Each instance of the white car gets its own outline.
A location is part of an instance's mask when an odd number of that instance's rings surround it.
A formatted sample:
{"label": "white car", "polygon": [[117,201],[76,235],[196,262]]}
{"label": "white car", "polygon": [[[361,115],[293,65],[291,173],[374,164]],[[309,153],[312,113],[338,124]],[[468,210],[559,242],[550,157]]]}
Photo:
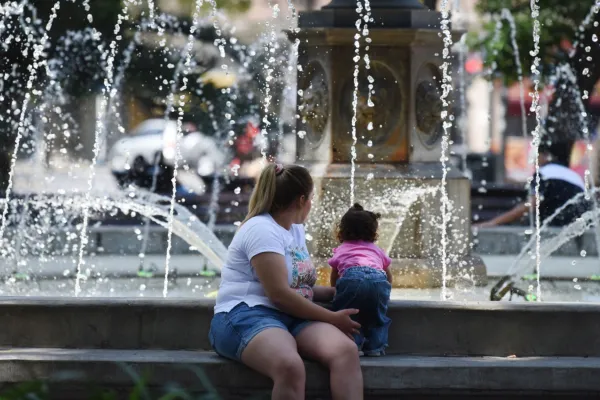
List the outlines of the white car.
{"label": "white car", "polygon": [[125,137],[116,142],[109,153],[109,162],[113,173],[122,174],[128,173],[132,169],[140,173],[144,171],[147,167],[155,164],[157,157],[161,157],[165,161],[174,159],[175,151],[175,140],[177,132],[177,125],[175,121],[160,119],[149,119],[138,125],[128,137]]}
{"label": "white car", "polygon": [[[161,119],[149,119],[137,126],[130,136],[120,139],[112,148],[109,155],[109,160],[112,172],[117,175],[126,174],[131,170],[142,174],[150,166],[154,165],[158,157],[165,165],[173,165],[176,153],[177,121]],[[225,154],[219,148],[215,140],[198,132],[185,133],[179,144],[181,157],[179,165],[187,164],[190,168],[194,169],[202,176],[210,175],[225,162]]]}

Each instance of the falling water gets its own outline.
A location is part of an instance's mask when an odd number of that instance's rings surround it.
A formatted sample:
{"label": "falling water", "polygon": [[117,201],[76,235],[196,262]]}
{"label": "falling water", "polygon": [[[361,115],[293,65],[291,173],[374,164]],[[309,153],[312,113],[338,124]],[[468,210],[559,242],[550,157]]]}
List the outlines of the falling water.
{"label": "falling water", "polygon": [[[169,121],[169,115],[174,107],[174,94],[177,88],[177,83],[183,67],[183,54],[179,59],[176,67],[175,67],[173,79],[170,82],[170,92],[167,101],[163,118],[165,122]],[[142,265],[144,259],[150,232],[150,219],[145,219],[142,243],[139,255],[140,261],[140,265]],[[159,166],[161,157],[158,154],[153,161],[152,178],[150,192],[155,192],[158,182]],[[159,45],[163,50],[166,46],[166,39],[164,38],[164,28],[160,23],[156,24],[156,19],[150,19],[150,28],[156,28],[159,37],[163,37],[159,42]],[[158,22],[168,23],[165,19]]]}
{"label": "falling water", "polygon": [[[296,37],[292,46],[292,50],[289,55],[288,66],[288,76],[292,75],[294,80],[296,79],[296,72],[297,71],[301,71],[302,67],[298,62],[299,58],[299,51],[300,39]],[[292,0],[288,0],[288,9],[290,12],[290,33],[298,34],[300,30],[297,26],[298,14],[297,10],[293,4]],[[294,115],[298,114],[300,102],[296,102],[295,108]],[[295,124],[292,132],[295,136],[298,135]],[[298,95],[303,92],[301,90],[297,91]],[[295,72],[293,68],[297,68]]]}
{"label": "falling water", "polygon": [[460,44],[459,55],[459,77],[460,81],[459,86],[460,112],[461,112],[460,119],[460,130],[463,149],[461,153],[462,163],[462,170],[466,173],[468,169],[467,164],[467,124],[466,120],[467,116],[466,103],[466,92],[465,88],[466,84],[465,71],[466,54],[468,50],[466,43],[467,35],[466,33],[461,36],[459,43]]}
{"label": "falling water", "polygon": [[354,85],[352,107],[353,115],[351,123],[352,128],[351,163],[350,190],[350,205],[354,204],[355,196],[355,177],[357,153],[356,149],[357,141],[357,130],[356,126],[357,120],[358,93],[359,89],[359,83],[358,79],[359,73],[361,26],[363,15],[363,8],[362,3],[358,0],[357,3],[356,11],[359,17],[356,22],[356,28],[358,32],[354,37],[355,55],[353,59],[354,63],[355,63],[353,77],[354,75]]}
{"label": "falling water", "polygon": [[440,68],[443,72],[442,81],[442,92],[441,99],[443,106],[443,110],[441,114],[442,124],[444,133],[442,137],[440,162],[442,167],[441,194],[441,212],[442,216],[441,231],[441,242],[442,284],[441,299],[445,301],[447,297],[447,231],[450,220],[450,203],[447,188],[447,168],[449,141],[449,130],[452,126],[453,116],[448,112],[449,104],[447,99],[453,89],[452,84],[452,78],[450,73],[451,59],[450,49],[452,45],[452,35],[449,27],[450,21],[449,17],[448,0],[443,0],[441,6],[441,12],[442,16],[441,25],[444,47],[442,55],[444,61]]}
{"label": "falling water", "polygon": [[534,84],[534,92],[530,94],[532,98],[532,102],[530,111],[535,112],[536,122],[536,126],[533,132],[533,144],[535,168],[535,197],[537,200],[535,203],[535,238],[536,244],[535,248],[537,284],[537,300],[541,302],[540,269],[541,265],[540,250],[540,243],[541,239],[540,228],[540,167],[538,158],[541,132],[541,108],[539,105],[539,96],[540,74],[539,67],[541,59],[538,57],[540,49],[539,45],[540,37],[539,7],[538,0],[531,0],[531,14],[533,21],[533,37],[534,49],[529,53],[534,59],[531,68]]}
{"label": "falling water", "polygon": [[518,45],[516,36],[517,32],[516,24],[513,16],[508,9],[502,9],[501,15],[504,19],[508,21],[511,33],[510,36],[514,54],[515,58],[515,62],[517,69],[517,73],[519,82],[520,94],[520,103],[522,122],[522,132],[524,137],[528,136],[527,135],[526,115],[525,102],[525,91],[523,79],[523,73],[522,64],[520,58],[520,53]]}
{"label": "falling water", "polygon": [[155,15],[155,7],[154,0],[148,0],[148,4],[149,20],[152,22],[150,23],[154,23]]}
{"label": "falling water", "polygon": [[[209,229],[214,230],[216,223],[218,209],[219,203],[219,199],[221,190],[221,186],[219,182],[220,174],[220,168],[216,168],[213,177],[211,197],[209,206],[208,211],[208,225]],[[221,146],[220,140],[222,133],[222,128],[220,128],[218,124],[213,111],[214,109],[213,105],[209,103],[208,110],[208,115],[211,122],[212,126],[216,133],[217,137],[217,141]]]}
{"label": "falling water", "polygon": [[[372,96],[374,85],[374,79],[370,73],[370,69],[371,69],[369,53],[370,45],[372,41],[369,35],[369,23],[372,22],[370,0],[365,0],[364,4],[365,8],[365,14],[363,18],[364,22],[363,26],[362,35],[366,43],[364,52],[366,53],[363,58],[365,63],[365,68],[367,72],[368,87],[367,106],[372,108],[374,105],[371,98]],[[367,127],[368,131],[372,131],[373,127],[372,121],[368,121],[368,125]]]}
{"label": "falling water", "polygon": [[404,221],[409,214],[410,208],[414,203],[426,196],[432,195],[437,192],[438,188],[434,187],[430,188],[412,188],[412,190],[406,190],[395,206],[396,210],[395,211],[398,215],[397,219],[394,221],[395,227],[394,231],[390,237],[386,252],[388,255],[392,252],[396,239],[400,233]]}
{"label": "falling water", "polygon": [[[127,215],[139,215],[148,218],[158,225],[168,229],[169,224],[171,204],[162,196],[142,190],[134,195],[123,193],[115,193],[110,199],[102,193],[92,193],[87,204],[86,194],[65,194],[35,195],[30,198],[21,199],[15,198],[8,203],[10,207],[27,206],[36,211],[43,210],[52,210],[55,216],[55,223],[59,223],[59,231],[63,232],[73,221],[64,216],[69,215],[75,220],[87,208],[100,215],[111,214],[115,215],[118,210]],[[198,252],[208,259],[215,268],[221,269],[228,250],[211,231],[194,215],[184,206],[175,203],[175,211],[171,224],[173,233],[189,244],[191,248]],[[7,205],[3,198],[0,202],[0,207]],[[5,247],[1,251],[6,252]]]}
{"label": "falling water", "polygon": [[[60,1],[57,1],[52,8],[50,16],[43,35],[39,44],[34,46],[33,59],[32,67],[30,69],[27,85],[28,92],[26,94],[20,110],[21,110],[20,116],[11,163],[7,188],[6,187],[5,201],[8,202],[12,189],[16,163],[21,140],[25,129],[24,125],[26,112],[31,96],[31,91],[37,76],[37,68],[41,65],[40,58],[43,54],[48,38],[49,34],[60,7]],[[0,241],[3,237],[6,226],[6,219],[8,211],[8,205],[3,208],[0,226]]]}
{"label": "falling water", "polygon": [[[590,163],[593,157],[593,146],[590,139],[590,134],[588,126],[587,114],[581,94],[578,88],[577,79],[569,64],[565,64],[559,68],[570,83],[570,88],[573,92],[573,97],[574,97],[579,109],[579,119],[584,139],[586,143],[586,154]],[[585,189],[586,197],[590,198],[592,203],[595,218],[594,222],[596,245],[599,250],[599,258],[600,256],[600,221],[598,220],[596,211],[599,209],[597,196],[593,194],[594,186],[595,188],[594,178],[588,166],[585,172]]]}
{"label": "falling water", "polygon": [[[124,77],[131,60],[136,47],[139,43],[141,38],[141,30],[137,30],[135,33],[133,38],[123,53],[123,60],[117,71],[114,81],[113,90],[116,93],[120,93]],[[115,115],[117,123],[117,129],[120,134],[125,134],[125,129],[122,123],[122,119],[119,111],[120,101],[119,96],[111,96],[109,107]]]}
{"label": "falling water", "polygon": [[[585,221],[587,217],[592,221],[598,218],[599,211],[594,211],[594,214],[585,213],[578,219],[560,231],[560,233],[551,239],[553,244],[550,250],[545,252],[546,256],[550,254],[573,237],[583,234],[586,230],[582,230],[578,235],[572,236],[570,226],[580,226],[582,220]],[[522,248],[520,253],[507,271],[507,275],[515,276],[530,267],[530,262],[524,259],[536,244],[536,238],[532,237],[526,245]],[[540,232],[543,232],[549,228],[553,220],[567,208],[578,203],[589,195],[596,196],[600,193],[599,189],[592,189],[590,193],[582,192],[573,197],[560,207],[551,215],[543,221]],[[586,221],[586,226],[589,224]]]}
{"label": "falling water", "polygon": [[[266,163],[269,144],[269,131],[271,124],[269,119],[270,109],[270,105],[272,97],[271,92],[271,83],[273,79],[273,72],[274,68],[271,64],[275,61],[272,55],[274,44],[276,40],[275,24],[271,22],[267,22],[267,27],[271,26],[270,36],[270,40],[266,46],[267,50],[268,61],[264,66],[266,73],[265,93],[264,104],[264,115],[262,120],[263,124],[261,131],[261,135],[262,139],[261,144],[261,153],[263,158],[263,162]],[[280,11],[279,6],[276,4],[272,6],[272,19],[276,20]],[[270,0],[268,5],[271,5]]]}
{"label": "falling water", "polygon": [[[114,63],[117,47],[117,42],[121,37],[120,32],[123,21],[128,19],[128,11],[129,0],[125,0],[122,10],[115,25],[114,32],[116,36],[109,46],[109,54],[107,58],[107,65],[106,76],[104,80],[103,96],[97,118],[94,139],[92,163],[90,165],[90,174],[88,180],[88,187],[86,195],[86,199],[89,199],[93,186],[93,182],[95,175],[95,169],[103,139],[101,137],[105,130],[105,123],[104,118],[108,104],[110,98],[114,97],[117,93],[113,91],[114,67]],[[83,217],[80,235],[80,240],[79,257],[76,271],[75,292],[75,296],[78,296],[80,292],[80,280],[81,268],[84,263],[84,250],[88,243],[87,231],[89,219],[89,209],[85,208],[83,212]],[[85,204],[90,204],[88,200]]]}
{"label": "falling water", "polygon": [[87,17],[88,21],[90,24],[93,23],[93,17],[91,13],[90,12],[90,6],[89,1],[91,0],[83,0],[82,3],[82,5],[87,13]]}
{"label": "falling water", "polygon": [[[208,224],[209,229],[214,230],[216,223],[218,207],[219,207],[219,199],[221,191],[220,179],[221,175],[221,166],[215,163],[215,170],[213,174],[213,178],[211,196],[208,212],[209,217]],[[225,114],[226,128],[219,128],[215,118],[211,111],[210,116],[216,133],[215,138],[219,146],[225,145],[223,135],[227,130],[225,137],[235,135],[235,132],[231,130],[232,122],[232,104],[231,100],[227,100],[226,104],[227,108]],[[228,66],[225,61],[225,46],[226,42],[218,25],[217,20],[217,4],[215,0],[209,0],[211,7],[211,16],[216,33],[218,37],[214,44],[218,46],[219,52],[223,63],[221,67],[226,74],[229,74]]]}
{"label": "falling water", "polygon": [[[180,156],[180,139],[182,135],[182,120],[184,113],[183,108],[185,104],[183,97],[180,97],[178,113],[176,141],[176,150],[174,159],[172,183],[172,192],[169,212],[167,242],[167,248],[165,264],[165,275],[163,293],[163,297],[167,297],[168,291],[168,282],[172,243],[174,212],[177,187],[177,175],[178,163]],[[195,33],[200,21],[201,8],[203,4],[203,0],[196,0],[192,24],[182,59],[185,59],[185,68],[183,72],[183,84],[179,91],[183,91],[187,88],[188,78],[187,76],[190,71],[192,62],[193,48],[195,41]],[[173,92],[170,96],[174,96]]]}
{"label": "falling water", "polygon": [[573,44],[572,51],[570,57],[574,56],[580,44],[580,40],[583,39],[584,32],[586,27],[591,23],[594,17],[600,10],[600,0],[596,0],[595,4],[591,8],[589,12],[579,26],[576,32],[576,39]]}

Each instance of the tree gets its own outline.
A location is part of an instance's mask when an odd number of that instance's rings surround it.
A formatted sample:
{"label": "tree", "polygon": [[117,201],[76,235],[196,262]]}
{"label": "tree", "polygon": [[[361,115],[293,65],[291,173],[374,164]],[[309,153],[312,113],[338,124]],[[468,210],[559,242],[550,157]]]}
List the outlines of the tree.
{"label": "tree", "polygon": [[[553,83],[555,91],[543,129],[544,139],[555,140],[582,138],[583,129],[580,118],[580,98],[589,115],[589,99],[600,76],[600,47],[597,40],[600,35],[600,14],[597,7],[592,9],[593,1],[539,0],[540,13],[539,20],[541,24],[540,45],[541,70],[544,78],[544,83]],[[480,34],[471,36],[469,41],[471,48],[484,52],[486,66],[495,65],[498,73],[510,84],[517,80],[517,67],[511,43],[511,32],[509,23],[504,23],[501,32],[496,36],[496,22],[494,18],[489,18]],[[533,61],[531,54],[533,50],[533,20],[531,15],[530,0],[487,0],[478,3],[478,10],[486,16],[500,16],[504,9],[510,10],[516,24],[516,39],[520,52],[524,72],[527,76]],[[575,75],[576,85],[572,85],[565,73],[561,73],[567,65]],[[558,78],[553,82],[549,82],[548,78],[554,76]]]}
{"label": "tree", "polygon": [[[123,0],[89,0],[90,12],[94,21],[89,21],[81,1],[62,1],[52,27],[48,32],[48,40],[32,88],[26,88],[33,62],[33,50],[43,36],[55,1],[43,0],[13,0],[8,2],[3,2],[2,6],[11,8],[12,12],[2,15],[0,26],[0,73],[0,193],[6,186],[17,132],[27,133],[35,128],[32,118],[58,109],[58,119],[61,127],[69,115],[60,110],[60,106],[84,93],[99,90],[105,77],[106,61],[102,49],[106,50],[115,37],[114,28],[123,7]],[[137,80],[138,87],[156,85],[156,74],[162,74],[160,81],[173,75],[163,57],[156,54],[144,54],[138,50],[134,54],[125,79]],[[130,7],[131,19],[123,23],[121,31],[124,39],[117,41],[120,48],[116,51],[115,70],[124,64],[124,49],[140,22],[139,18],[147,17],[146,2],[140,2],[140,7]],[[231,12],[245,11],[249,5],[249,0],[217,0],[217,6]],[[196,33],[197,39],[213,44],[219,35],[214,26],[210,25]],[[237,59],[247,56],[246,49],[232,44],[228,39],[226,50],[229,55]],[[180,18],[180,34],[189,31],[189,18]],[[205,60],[202,72],[214,65],[216,60]],[[31,95],[27,110],[21,110],[26,94]],[[135,71],[147,71],[148,75],[136,74]],[[21,115],[25,116],[25,123],[20,125]],[[192,6],[194,2],[190,0],[181,0]],[[22,142],[19,151],[28,145]],[[100,35],[92,35],[94,28]],[[210,14],[210,3],[205,12]],[[47,105],[52,102],[53,108]]]}

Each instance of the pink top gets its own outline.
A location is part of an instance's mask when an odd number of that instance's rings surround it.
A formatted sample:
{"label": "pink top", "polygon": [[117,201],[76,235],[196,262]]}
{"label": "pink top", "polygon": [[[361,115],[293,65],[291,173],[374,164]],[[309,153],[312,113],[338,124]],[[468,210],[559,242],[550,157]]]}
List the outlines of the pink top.
{"label": "pink top", "polygon": [[370,267],[381,270],[386,270],[391,263],[391,259],[386,255],[384,251],[373,243],[362,241],[348,241],[343,243],[337,248],[333,250],[334,254],[332,258],[328,260],[329,265],[338,272],[340,278],[348,268],[355,267]]}

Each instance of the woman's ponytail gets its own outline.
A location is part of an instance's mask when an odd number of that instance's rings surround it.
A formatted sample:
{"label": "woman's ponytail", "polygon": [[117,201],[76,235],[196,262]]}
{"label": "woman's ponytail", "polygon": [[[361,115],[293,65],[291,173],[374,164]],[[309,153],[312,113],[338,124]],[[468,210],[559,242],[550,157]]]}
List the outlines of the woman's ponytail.
{"label": "woman's ponytail", "polygon": [[269,212],[274,201],[276,190],[276,180],[277,176],[276,169],[276,165],[270,164],[262,171],[260,176],[251,196],[249,203],[248,213],[242,224],[249,220],[249,219],[264,213]]}

